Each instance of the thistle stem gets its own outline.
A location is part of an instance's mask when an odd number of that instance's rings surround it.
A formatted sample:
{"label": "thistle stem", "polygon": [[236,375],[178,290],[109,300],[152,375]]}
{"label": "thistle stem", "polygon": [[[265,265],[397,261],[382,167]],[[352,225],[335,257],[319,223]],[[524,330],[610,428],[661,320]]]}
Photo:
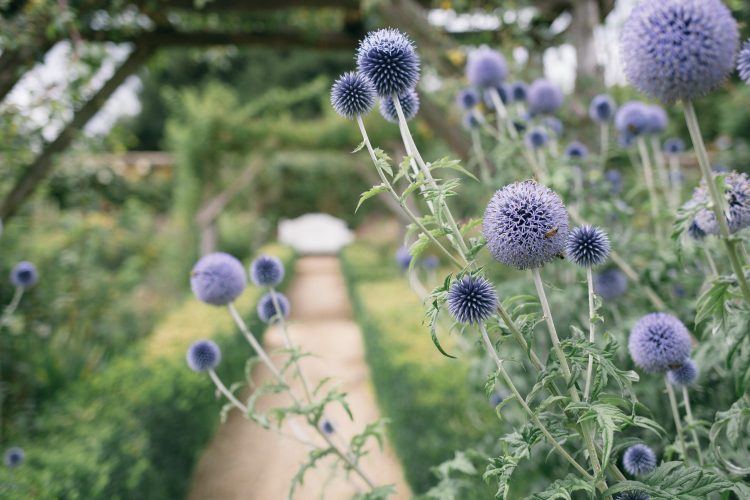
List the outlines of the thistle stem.
{"label": "thistle stem", "polygon": [[489,183],[491,180],[490,168],[481,144],[481,139],[477,130],[473,129],[470,132],[472,142],[472,146],[478,162],[480,173],[480,177],[484,183]]}
{"label": "thistle stem", "polygon": [[[282,312],[275,288],[271,287],[270,292],[276,315],[277,320],[281,328],[282,335],[285,346],[288,350],[292,351],[294,347],[289,336],[288,331],[287,323]],[[311,404],[313,401],[309,383],[299,364],[299,360],[295,357],[293,361],[296,374],[302,383],[306,399]]]}
{"label": "thistle stem", "polygon": [[713,277],[714,278],[718,277],[719,273],[715,262],[708,248],[703,244],[702,248]]}
{"label": "thistle stem", "polygon": [[234,303],[230,302],[228,308],[233,319],[240,330],[250,345],[258,355],[261,360],[271,372],[280,382],[285,383],[283,377],[270,358],[249,329],[234,305]]}
{"label": "thistle stem", "polygon": [[0,317],[0,327],[5,326],[10,320],[10,318],[16,311],[24,293],[25,288],[21,286],[16,286],[11,302],[6,307],[3,312],[2,317]]}
{"label": "thistle stem", "polygon": [[247,414],[248,408],[240,402],[230,390],[226,387],[218,376],[213,369],[208,370],[209,375],[214,384],[221,393],[238,409],[244,414]]}
{"label": "thistle stem", "polygon": [[600,123],[600,153],[601,157],[602,173],[606,170],[607,160],[608,160],[609,138],[609,125],[607,121]]}
{"label": "thistle stem", "polygon": [[670,178],[671,194],[672,198],[673,208],[677,208],[679,206],[681,199],[681,182],[680,180],[682,176],[681,171],[679,157],[673,154],[669,156],[668,162],[669,164]]}
{"label": "thistle stem", "polygon": [[653,171],[646,143],[642,136],[638,136],[636,140],[644,173],[644,179],[649,194],[651,214],[654,224],[655,233],[658,240],[662,239],[663,233],[661,229],[659,220],[660,216],[659,203],[655,185]]}
{"label": "thistle stem", "polygon": [[695,421],[693,417],[687,386],[683,385],[682,390],[683,399],[686,415],[687,422],[690,427],[690,430],[697,454],[700,467],[704,465],[704,464],[701,446],[697,433],[694,427]]}
{"label": "thistle stem", "polygon": [[496,112],[498,123],[498,129],[501,130],[501,121],[505,124],[506,128],[511,139],[516,140],[518,139],[518,132],[509,116],[506,108],[502,101],[496,88],[493,87],[489,89],[489,93]]}
{"label": "thistle stem", "polygon": [[681,419],[677,402],[673,388],[666,375],[665,374],[664,379],[670,403],[674,421],[680,444],[683,457],[683,461],[687,462],[687,458],[688,458]]}
{"label": "thistle stem", "polygon": [[750,287],[747,282],[744,271],[737,254],[735,243],[731,238],[728,225],[724,211],[724,201],[717,188],[712,176],[709,158],[692,101],[686,100],[684,104],[684,111],[687,125],[702,174],[712,200],[712,208],[719,227],[721,237],[724,242],[731,266],[745,301],[750,305]]}
{"label": "thistle stem", "polygon": [[669,175],[666,168],[666,162],[657,137],[651,135],[650,140],[651,148],[655,162],[657,173],[661,184],[662,190],[666,193],[670,186],[669,179]]}
{"label": "thistle stem", "polygon": [[[594,320],[595,316],[593,282],[593,275],[591,267],[587,267],[586,270],[588,294],[589,318],[589,342],[594,345],[595,339],[595,329]],[[593,355],[589,353],[583,400],[588,402],[589,400],[593,371]]]}

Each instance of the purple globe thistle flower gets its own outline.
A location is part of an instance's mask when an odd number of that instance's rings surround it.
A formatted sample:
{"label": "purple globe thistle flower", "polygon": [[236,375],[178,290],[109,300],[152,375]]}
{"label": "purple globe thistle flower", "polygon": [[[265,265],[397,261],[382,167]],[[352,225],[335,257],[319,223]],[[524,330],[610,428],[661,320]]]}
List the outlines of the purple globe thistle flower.
{"label": "purple globe thistle flower", "polygon": [[525,102],[528,97],[528,91],[529,87],[527,83],[522,81],[513,82],[510,86],[510,95],[511,99],[515,102]]}
{"label": "purple globe thistle flower", "polygon": [[27,289],[35,285],[38,281],[38,272],[35,265],[33,263],[26,261],[21,261],[11,270],[10,279],[12,284],[17,287]]}
{"label": "purple globe thistle flower", "polygon": [[460,109],[465,110],[470,110],[479,104],[479,93],[475,89],[471,88],[461,89],[457,95],[456,101]]}
{"label": "purple globe thistle flower", "polygon": [[610,243],[607,234],[599,228],[587,225],[584,225],[573,229],[569,234],[566,248],[568,256],[572,262],[581,267],[594,267],[602,264],[607,260],[610,250]]}
{"label": "purple globe thistle flower", "polygon": [[396,262],[401,270],[405,270],[409,268],[412,260],[412,257],[408,248],[403,246],[398,248],[395,255]]}
{"label": "purple globe thistle flower", "polygon": [[438,257],[434,255],[429,255],[422,260],[422,264],[426,269],[431,271],[437,269],[440,263]]}
{"label": "purple globe thistle flower", "polygon": [[636,136],[629,133],[625,132],[623,133],[619,133],[617,139],[619,147],[625,148],[629,148],[634,144]]}
{"label": "purple globe thistle flower", "polygon": [[610,192],[613,194],[617,194],[621,192],[623,185],[622,178],[623,180],[622,174],[619,170],[611,169],[607,170],[604,176],[605,181],[610,185]]}
{"label": "purple globe thistle flower", "polygon": [[620,133],[632,136],[636,136],[646,132],[649,125],[649,109],[647,105],[639,101],[629,101],[622,105],[618,110],[615,116],[615,126]]}
{"label": "purple globe thistle flower", "polygon": [[587,157],[589,153],[588,148],[582,143],[578,141],[571,141],[566,147],[564,152],[565,156],[571,159],[583,159]]}
{"label": "purple globe thistle flower", "polygon": [[326,434],[332,434],[336,431],[333,425],[330,420],[326,419],[324,419],[321,424],[321,430]]}
{"label": "purple globe thistle flower", "polygon": [[634,8],[630,16],[623,25],[621,47],[625,73],[630,83],[647,95],[667,103],[699,97],[719,86],[734,68],[735,57],[739,42],[738,27],[729,10],[720,0],[664,0],[656,2],[643,2]]}
{"label": "purple globe thistle flower", "polygon": [[564,130],[562,122],[555,117],[549,116],[543,119],[542,124],[555,134],[555,136],[560,137],[562,136]]}
{"label": "purple globe thistle flower", "polygon": [[661,106],[655,105],[647,105],[647,123],[645,133],[654,134],[662,133],[668,127],[668,116],[665,110]]}
{"label": "purple globe thistle flower", "polygon": [[[745,173],[730,172],[724,175],[725,188],[724,192],[729,212],[727,219],[730,233],[735,233],[750,226],[750,180]],[[708,208],[702,208],[697,213],[694,220],[699,229],[707,234],[714,235],[719,235],[719,226],[713,210]],[[700,184],[695,190],[693,196],[687,204],[707,204],[709,200],[709,195],[706,183],[702,180]]]}
{"label": "purple globe thistle flower", "polygon": [[375,89],[370,81],[364,76],[358,73],[352,72],[347,72],[337,79],[332,86],[330,100],[333,107],[336,112],[343,117],[351,119],[368,114],[374,106],[375,100]]}
{"label": "purple globe thistle flower", "polygon": [[11,447],[5,451],[4,456],[4,463],[6,467],[10,468],[14,468],[22,465],[25,460],[25,453],[23,449],[19,447]]}
{"label": "purple globe thistle flower", "polygon": [[737,67],[740,77],[746,84],[750,85],[750,39],[743,44],[738,56]]}
{"label": "purple globe thistle flower", "polygon": [[[399,96],[399,101],[401,105],[404,116],[407,121],[412,119],[418,112],[420,103],[418,95],[414,89],[410,89],[403,94]],[[388,96],[381,99],[379,109],[382,116],[388,121],[392,123],[398,123],[399,120],[395,103],[392,97]]]}
{"label": "purple globe thistle flower", "polygon": [[373,84],[379,97],[384,98],[394,94],[400,95],[415,87],[419,78],[420,68],[420,62],[413,43],[406,35],[393,28],[385,28],[370,33],[361,41],[357,51],[356,59],[359,71],[367,77]]}
{"label": "purple globe thistle flower", "polygon": [[615,113],[616,107],[614,100],[608,94],[601,94],[594,97],[591,102],[589,109],[589,115],[594,122],[601,123],[609,122],[613,117]]}
{"label": "purple globe thistle flower", "polygon": [[481,88],[494,87],[500,86],[507,76],[508,72],[506,61],[502,54],[486,46],[483,46],[470,52],[468,56],[466,67],[466,75],[469,82],[473,85]]}
{"label": "purple globe thistle flower", "polygon": [[508,103],[510,99],[509,88],[507,84],[500,84],[500,85],[493,87],[488,88],[483,91],[482,95],[484,104],[487,109],[491,111],[495,109],[494,102],[492,96],[492,88],[496,90],[501,101],[504,105]]}
{"label": "purple globe thistle flower", "polygon": [[687,232],[688,236],[693,239],[699,241],[704,239],[708,235],[699,225],[697,221],[694,218],[688,227]]}
{"label": "purple globe thistle flower", "polygon": [[535,127],[530,130],[526,133],[525,141],[528,146],[533,149],[538,149],[544,147],[547,143],[549,139],[548,135],[545,130],[539,127]]}
{"label": "purple globe thistle flower", "polygon": [[651,497],[646,493],[642,491],[638,490],[631,490],[620,494],[616,498],[616,500],[651,500]]}
{"label": "purple globe thistle flower", "polygon": [[195,297],[207,304],[216,305],[227,305],[241,295],[246,286],[246,278],[245,271],[239,260],[228,254],[220,252],[204,255],[194,266],[191,273],[191,288]]}
{"label": "purple globe thistle flower", "polygon": [[197,372],[202,372],[214,369],[221,362],[221,351],[218,345],[211,340],[204,339],[193,342],[189,347],[186,354],[186,360],[190,369]]}
{"label": "purple globe thistle flower", "polygon": [[250,276],[252,281],[256,286],[267,287],[274,287],[281,283],[285,273],[283,265],[280,259],[274,256],[266,255],[262,255],[257,258],[251,263],[250,270]]}
{"label": "purple globe thistle flower", "polygon": [[481,126],[484,120],[483,116],[475,110],[468,110],[464,115],[462,119],[462,125],[465,129],[470,130],[478,128]]}
{"label": "purple globe thistle flower", "polygon": [[483,226],[483,233],[487,241],[488,249],[496,260],[504,264],[521,270],[540,267],[556,257],[562,256],[568,235],[568,216],[561,198],[549,188],[533,181],[524,181],[511,184],[495,192],[484,213]]}
{"label": "purple globe thistle flower", "polygon": [[562,106],[563,100],[563,94],[559,87],[548,80],[544,79],[537,79],[530,86],[528,92],[528,102],[530,112],[535,115],[540,114],[550,114],[555,112]]}
{"label": "purple globe thistle flower", "polygon": [[679,368],[671,369],[667,372],[668,379],[671,384],[677,386],[685,386],[692,385],[698,378],[699,374],[699,370],[695,362],[691,359],[687,359]]}
{"label": "purple globe thistle flower", "polygon": [[262,322],[268,323],[278,315],[275,307],[273,295],[275,295],[282,317],[286,319],[289,315],[290,309],[290,303],[287,297],[283,293],[277,292],[269,292],[262,296],[257,305],[257,313]]}
{"label": "purple globe thistle flower", "polygon": [[664,143],[663,148],[664,153],[668,155],[679,155],[685,151],[685,144],[683,140],[679,138],[672,137],[667,139]]}
{"label": "purple globe thistle flower", "polygon": [[593,275],[593,286],[595,293],[607,301],[611,301],[620,297],[626,292],[628,283],[627,277],[619,270],[614,268],[610,268]]}
{"label": "purple globe thistle flower", "polygon": [[448,292],[447,301],[449,311],[456,321],[463,323],[478,324],[490,317],[494,312],[497,306],[498,300],[495,288],[486,278],[466,276],[452,284]]}
{"label": "purple globe thistle flower", "polygon": [[661,372],[680,367],[690,355],[692,345],[689,332],[680,320],[669,314],[657,312],[648,314],[639,319],[631,330],[628,343],[629,352],[635,364],[648,372]]}
{"label": "purple globe thistle flower", "polygon": [[633,476],[641,476],[652,472],[656,467],[656,456],[653,450],[649,447],[643,444],[635,444],[627,449],[623,455],[623,466],[628,473]]}

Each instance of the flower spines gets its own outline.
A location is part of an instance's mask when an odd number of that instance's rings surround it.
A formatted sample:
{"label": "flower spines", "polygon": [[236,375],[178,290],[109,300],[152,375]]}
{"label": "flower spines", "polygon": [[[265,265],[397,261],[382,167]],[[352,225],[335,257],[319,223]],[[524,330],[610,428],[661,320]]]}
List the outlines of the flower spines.
{"label": "flower spines", "polygon": [[245,271],[241,263],[234,257],[225,253],[218,252],[204,255],[195,265],[191,273],[191,288],[195,296],[203,302],[213,305],[227,305],[241,295],[247,284]]}
{"label": "flower spines", "polygon": [[334,82],[331,90],[331,94],[330,98],[332,106],[337,113],[343,117],[351,119],[368,114],[374,106],[376,93],[374,87],[367,77],[359,73],[353,72],[347,72]]}
{"label": "flower spines", "polygon": [[[728,215],[726,219],[729,230],[732,234],[750,226],[750,180],[745,173],[731,172],[724,174],[724,194],[728,210]],[[699,234],[698,229],[707,235],[718,235],[720,231],[718,222],[712,209],[705,207],[698,210],[692,223],[696,226],[692,233]],[[691,205],[706,205],[710,199],[706,183],[702,180],[700,184],[694,191],[692,198],[686,204],[687,208]]]}
{"label": "flower spines", "polygon": [[281,283],[284,277],[284,268],[280,259],[274,256],[266,255],[262,255],[257,258],[251,263],[250,270],[250,276],[252,281],[256,286],[269,287],[274,287]]}
{"label": "flower spines", "polygon": [[648,130],[649,122],[649,110],[647,105],[639,101],[629,101],[621,106],[618,110],[615,116],[615,126],[620,133],[626,136],[634,137],[644,133]]}
{"label": "flower spines", "polygon": [[268,323],[277,316],[276,306],[274,302],[274,295],[282,316],[284,318],[288,317],[291,308],[289,300],[283,293],[277,292],[268,292],[262,296],[257,305],[257,313],[262,322]]}
{"label": "flower spines", "polygon": [[[398,97],[404,116],[407,121],[413,118],[418,113],[420,103],[418,95],[414,89],[409,89]],[[379,109],[382,116],[388,121],[392,123],[398,123],[399,119],[395,103],[392,95],[381,99]]]}
{"label": "flower spines", "polygon": [[648,372],[664,372],[672,368],[680,367],[689,357],[692,345],[688,330],[680,320],[670,314],[662,313],[650,313],[638,320],[631,330],[628,343],[629,352],[635,364]]}
{"label": "flower spines", "polygon": [[476,324],[486,320],[494,313],[498,300],[494,286],[486,278],[466,276],[452,284],[448,292],[447,302],[450,313],[457,321],[463,323]]}
{"label": "flower spines", "polygon": [[563,100],[563,94],[559,87],[546,79],[537,79],[530,86],[528,92],[528,99],[529,111],[533,114],[550,114],[555,112],[562,106]]}
{"label": "flower spines", "polygon": [[204,340],[198,340],[191,344],[188,349],[186,355],[186,360],[188,365],[193,371],[202,372],[214,369],[221,362],[221,351],[217,344],[211,340],[202,339]]}
{"label": "flower spines", "polygon": [[678,367],[670,369],[667,373],[667,377],[670,383],[676,386],[685,386],[692,385],[698,378],[699,374],[699,370],[696,363],[691,359],[687,359]]}
{"label": "flower spines", "polygon": [[464,88],[457,94],[456,101],[460,109],[465,111],[470,110],[479,104],[480,97],[478,92],[472,88]]}
{"label": "flower spines", "polygon": [[623,466],[628,473],[634,476],[641,476],[650,473],[655,469],[657,459],[653,450],[649,447],[643,444],[635,444],[627,449],[623,455]]}
{"label": "flower spines", "polygon": [[601,94],[594,97],[591,102],[589,109],[589,115],[592,120],[599,123],[609,122],[614,116],[616,108],[615,103],[611,96],[605,94]]}
{"label": "flower spines", "polygon": [[10,276],[11,283],[16,287],[29,288],[35,285],[38,281],[38,272],[36,267],[33,263],[26,261],[21,261],[12,270]]}
{"label": "flower spines", "polygon": [[607,260],[610,250],[610,243],[607,234],[599,228],[591,226],[585,225],[573,229],[569,234],[567,245],[567,255],[572,262],[581,267],[594,267],[602,264]]}
{"label": "flower spines", "polygon": [[740,77],[746,84],[750,85],[750,40],[747,40],[743,45],[738,56],[737,67]]}
{"label": "flower spines", "polygon": [[385,28],[370,33],[361,41],[357,51],[356,59],[359,71],[371,80],[379,97],[384,98],[394,94],[399,95],[416,86],[419,77],[420,69],[419,59],[413,43],[406,35],[393,28]]}
{"label": "flower spines", "polygon": [[470,52],[467,59],[466,72],[467,78],[472,85],[482,88],[497,87],[501,85],[507,76],[508,72],[506,62],[502,54],[485,46],[483,46]]}

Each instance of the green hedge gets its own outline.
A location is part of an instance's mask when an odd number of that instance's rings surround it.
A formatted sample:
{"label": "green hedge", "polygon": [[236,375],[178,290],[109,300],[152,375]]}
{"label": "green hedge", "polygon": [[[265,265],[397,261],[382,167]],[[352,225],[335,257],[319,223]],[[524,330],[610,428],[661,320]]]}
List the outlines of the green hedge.
{"label": "green hedge", "polygon": [[[210,308],[191,299],[182,307],[190,323],[181,328],[178,318],[169,319],[153,334],[158,338],[150,338],[116,360],[100,374],[74,386],[40,416],[35,434],[12,443],[26,450],[26,463],[17,470],[0,470],[0,498],[118,499],[173,499],[185,497],[192,471],[202,450],[214,432],[219,419],[220,402],[216,400],[209,377],[191,372],[185,365],[184,351],[195,336],[211,336],[221,345],[224,357],[218,372],[225,381],[241,380],[249,350],[244,339],[236,331],[223,308]],[[256,315],[254,306],[261,292],[251,287],[237,303],[254,333],[261,333],[263,327]],[[289,270],[295,257],[288,248],[263,249],[280,256]],[[208,318],[207,324],[196,323],[196,317]]]}

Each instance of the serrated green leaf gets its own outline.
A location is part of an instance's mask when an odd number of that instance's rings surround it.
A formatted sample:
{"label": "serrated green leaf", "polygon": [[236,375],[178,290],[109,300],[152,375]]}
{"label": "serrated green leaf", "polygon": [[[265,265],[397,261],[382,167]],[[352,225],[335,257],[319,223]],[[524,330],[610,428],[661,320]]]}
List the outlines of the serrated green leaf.
{"label": "serrated green leaf", "polygon": [[362,193],[360,197],[359,201],[355,209],[355,214],[358,210],[363,202],[381,193],[385,192],[389,190],[388,185],[380,184],[373,187],[367,191]]}

